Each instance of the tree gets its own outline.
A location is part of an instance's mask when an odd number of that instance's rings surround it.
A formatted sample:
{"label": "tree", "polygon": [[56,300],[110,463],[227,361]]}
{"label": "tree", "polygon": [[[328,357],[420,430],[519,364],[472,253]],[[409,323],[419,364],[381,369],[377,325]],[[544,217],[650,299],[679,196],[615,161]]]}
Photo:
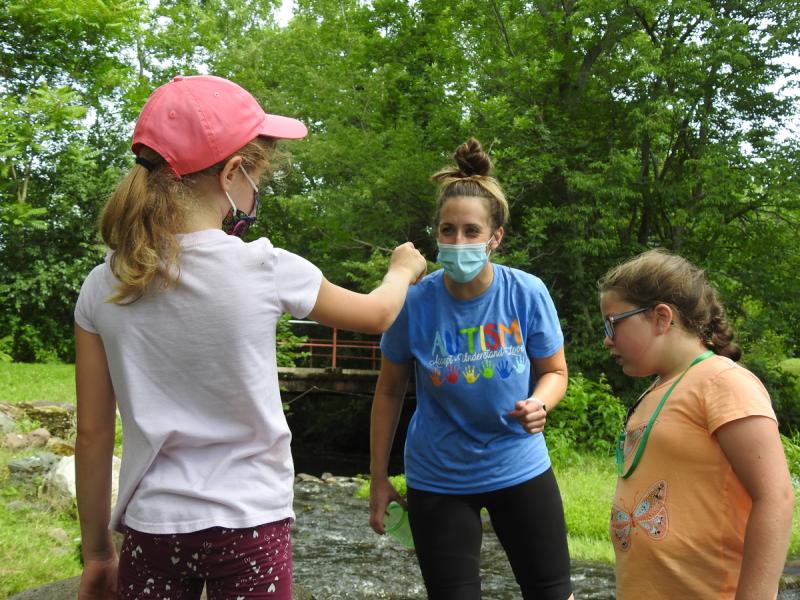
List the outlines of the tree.
{"label": "tree", "polygon": [[9,0],[0,2],[0,26],[4,32],[4,43],[0,49],[0,85],[4,93],[0,104],[0,336],[0,352],[17,360],[62,360],[71,357],[71,314],[80,281],[102,255],[94,234],[97,210],[116,175],[114,162],[104,150],[115,145],[113,118],[105,109],[125,87],[127,69],[120,53],[132,40],[137,27],[137,3],[126,1],[94,2]]}

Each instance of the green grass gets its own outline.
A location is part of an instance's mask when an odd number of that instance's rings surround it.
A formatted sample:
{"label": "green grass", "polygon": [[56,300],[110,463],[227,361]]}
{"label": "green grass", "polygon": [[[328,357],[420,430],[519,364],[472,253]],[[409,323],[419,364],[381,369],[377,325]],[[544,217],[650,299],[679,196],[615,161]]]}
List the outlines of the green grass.
{"label": "green grass", "polygon": [[568,534],[568,541],[571,555],[575,560],[601,562],[611,564],[614,560],[614,551],[608,535],[610,508],[616,481],[615,467],[612,458],[587,455],[579,455],[571,464],[562,466],[554,465],[563,501]]}
{"label": "green grass", "polygon": [[[44,504],[33,488],[25,489],[10,479],[7,467],[9,460],[21,456],[0,448],[0,600],[23,590],[80,573],[76,540],[80,534],[74,507],[61,509]],[[569,464],[554,466],[563,498],[569,538],[570,553],[574,559],[607,563],[613,563],[613,548],[608,538],[608,517],[616,478],[612,458],[587,455],[572,456]],[[74,366],[0,363],[0,401],[15,403],[37,400],[60,402],[75,402]],[[800,436],[783,440],[797,486],[800,482]],[[796,488],[797,501],[792,529],[790,557],[800,557],[800,486]],[[368,481],[359,491],[361,497],[368,497]],[[404,490],[404,477],[392,481]],[[67,536],[53,535],[55,530],[63,530]]]}
{"label": "green grass", "polygon": [[[574,560],[614,564],[614,550],[608,535],[610,509],[616,482],[616,474],[613,458],[590,455],[574,455],[568,465],[554,465],[563,501],[570,553]],[[796,482],[795,491],[796,499],[789,557],[800,557],[800,489]],[[356,493],[357,498],[369,498],[369,482],[365,481]],[[405,488],[405,480],[401,475],[390,478],[397,489]],[[784,443],[787,447],[787,458],[792,459],[792,441],[784,438]],[[795,463],[793,471],[800,466]],[[800,446],[795,446],[799,453]]]}
{"label": "green grass", "polygon": [[793,513],[792,531],[788,556],[797,559],[800,555],[800,489],[795,485],[795,505]]}
{"label": "green grass", "polygon": [[75,403],[74,365],[54,364],[0,363],[0,402],[16,403],[43,400],[54,402],[68,402]]}
{"label": "green grass", "polygon": [[790,372],[797,375],[800,375],[800,358],[792,358],[784,360],[780,363],[780,367],[786,371]]}
{"label": "green grass", "polygon": [[[614,551],[608,536],[608,523],[610,508],[616,477],[612,458],[581,455],[576,457],[569,466],[554,467],[563,500],[570,552],[573,559],[612,564],[614,559]],[[390,481],[402,495],[405,490],[405,478],[400,475],[390,477]],[[365,499],[369,497],[369,482],[365,480],[356,493],[357,497]]]}
{"label": "green grass", "polygon": [[[81,570],[78,551],[79,525],[74,507],[61,508],[51,506],[39,497],[36,484],[26,485],[11,478],[7,467],[10,460],[23,457],[32,451],[13,453],[0,447],[0,600],[30,588],[60,579],[78,575]],[[16,403],[43,400],[51,402],[75,402],[74,365],[0,363],[0,402]]]}
{"label": "green grass", "polygon": [[5,449],[0,449],[0,600],[25,590],[59,579],[79,575],[81,570],[78,551],[79,525],[74,507],[56,509],[37,496],[37,482],[28,484],[10,479],[7,465],[10,460],[24,456],[26,452],[13,454]]}

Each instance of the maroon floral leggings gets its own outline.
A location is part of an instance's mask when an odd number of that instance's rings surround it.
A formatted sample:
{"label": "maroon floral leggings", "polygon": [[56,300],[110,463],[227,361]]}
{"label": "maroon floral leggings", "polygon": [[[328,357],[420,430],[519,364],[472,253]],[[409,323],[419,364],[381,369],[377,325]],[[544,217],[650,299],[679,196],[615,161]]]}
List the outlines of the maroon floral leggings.
{"label": "maroon floral leggings", "polygon": [[146,599],[161,600],[198,600],[206,583],[208,600],[292,600],[292,586],[291,518],[282,521],[244,529],[228,529],[216,527],[186,534],[148,534],[127,528],[120,555],[118,582],[118,599],[123,600]]}

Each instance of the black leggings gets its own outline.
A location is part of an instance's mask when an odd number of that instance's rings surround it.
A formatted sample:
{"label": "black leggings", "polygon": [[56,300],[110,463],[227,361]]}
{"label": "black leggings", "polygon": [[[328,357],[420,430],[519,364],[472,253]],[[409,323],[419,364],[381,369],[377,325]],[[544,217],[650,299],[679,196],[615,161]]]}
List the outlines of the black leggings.
{"label": "black leggings", "polygon": [[477,600],[481,598],[479,562],[482,534],[480,511],[483,506],[488,510],[494,531],[506,552],[524,600],[566,600],[571,594],[570,565],[562,503],[558,486],[551,468],[540,475],[524,483],[492,492],[463,495],[440,494],[409,488],[407,497],[410,522],[418,560],[429,598],[433,600]]}

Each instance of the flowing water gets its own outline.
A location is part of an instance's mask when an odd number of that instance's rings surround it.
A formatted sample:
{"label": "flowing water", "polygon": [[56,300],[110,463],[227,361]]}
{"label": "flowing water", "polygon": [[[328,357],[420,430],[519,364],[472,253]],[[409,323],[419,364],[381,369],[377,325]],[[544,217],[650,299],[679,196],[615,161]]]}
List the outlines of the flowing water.
{"label": "flowing water", "polygon": [[[295,485],[295,509],[297,516],[293,535],[295,580],[312,592],[317,600],[358,600],[375,598],[401,600],[427,598],[413,551],[406,549],[388,537],[375,534],[368,525],[368,505],[366,500],[353,498],[358,484],[347,478],[336,483],[300,482]],[[520,595],[503,550],[493,533],[485,532],[481,555],[483,598],[487,600],[519,599]],[[606,565],[573,564],[573,583],[576,599],[614,600],[612,569]]]}
{"label": "flowing water", "polygon": [[[295,484],[295,510],[297,517],[293,534],[295,580],[313,593],[315,600],[422,599],[426,597],[414,554],[389,537],[376,535],[368,525],[368,501],[353,497],[358,485],[352,478],[339,478],[334,482],[306,481]],[[520,595],[504,553],[494,533],[484,532],[481,561],[483,600],[517,600]],[[572,579],[576,600],[611,600],[615,599],[613,569],[606,565],[573,562]],[[779,593],[778,600],[800,600],[800,589],[789,589]]]}

